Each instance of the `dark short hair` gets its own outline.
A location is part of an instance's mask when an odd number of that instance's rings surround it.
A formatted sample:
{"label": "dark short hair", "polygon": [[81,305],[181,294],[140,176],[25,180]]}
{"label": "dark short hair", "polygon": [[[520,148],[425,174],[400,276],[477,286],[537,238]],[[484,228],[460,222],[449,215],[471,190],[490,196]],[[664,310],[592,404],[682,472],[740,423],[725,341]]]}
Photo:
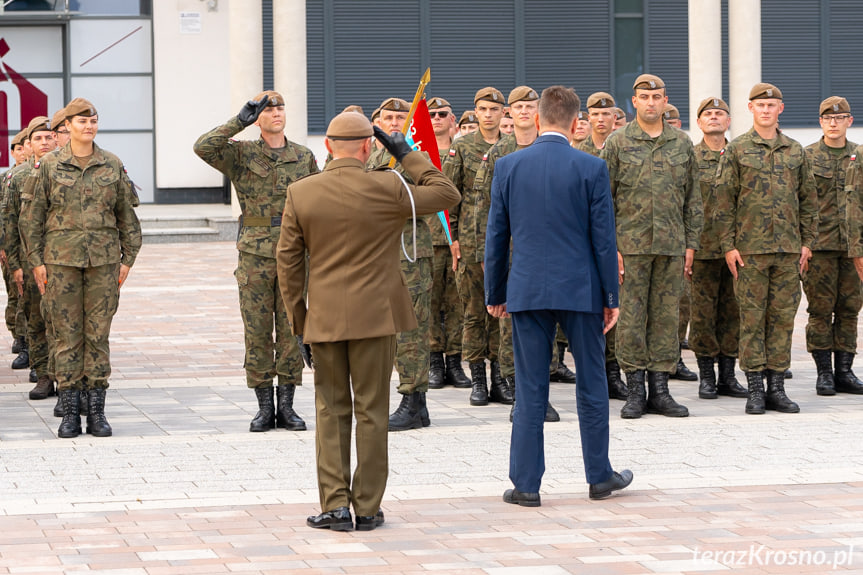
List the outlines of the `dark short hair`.
{"label": "dark short hair", "polygon": [[576,117],[581,105],[580,98],[572,88],[569,88],[559,85],[548,87],[542,92],[539,103],[538,110],[540,121],[544,124],[549,124],[557,126],[567,126],[571,124]]}

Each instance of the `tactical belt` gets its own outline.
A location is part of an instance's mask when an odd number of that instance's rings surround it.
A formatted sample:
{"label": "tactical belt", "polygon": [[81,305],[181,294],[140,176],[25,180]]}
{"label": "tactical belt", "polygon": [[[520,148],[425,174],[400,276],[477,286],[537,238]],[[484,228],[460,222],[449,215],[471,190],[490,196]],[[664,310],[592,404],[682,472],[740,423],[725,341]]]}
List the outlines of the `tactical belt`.
{"label": "tactical belt", "polygon": [[242,221],[242,225],[246,227],[276,227],[281,225],[282,220],[282,216],[266,217],[251,217],[243,216]]}

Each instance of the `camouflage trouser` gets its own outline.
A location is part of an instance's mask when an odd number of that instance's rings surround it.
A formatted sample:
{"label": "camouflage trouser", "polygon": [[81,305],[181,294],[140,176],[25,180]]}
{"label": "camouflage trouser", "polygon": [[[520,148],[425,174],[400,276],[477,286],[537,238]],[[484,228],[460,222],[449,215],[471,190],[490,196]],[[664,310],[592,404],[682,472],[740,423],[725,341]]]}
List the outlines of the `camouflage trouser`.
{"label": "camouflage trouser", "polygon": [[[514,358],[512,323],[511,318],[499,318],[500,338],[500,343],[498,356],[502,378],[515,377]],[[555,371],[558,366],[558,359],[557,346],[555,345],[552,350],[552,355],[550,365],[550,372]],[[558,324],[555,343],[567,343],[565,334]]]}
{"label": "camouflage trouser", "polygon": [[107,388],[111,372],[109,342],[110,327],[119,302],[119,263],[83,268],[46,264],[48,282],[46,290],[56,339],[55,366],[59,390]]}
{"label": "camouflage trouser", "polygon": [[738,279],[735,286],[735,293],[740,313],[739,363],[743,371],[760,371],[766,369],[783,372],[790,367],[790,353],[795,314],[800,302],[799,254],[779,254],[743,255],[744,267],[738,268]]}
{"label": "camouflage trouser", "polygon": [[430,345],[431,352],[442,352],[448,355],[461,354],[463,321],[464,313],[455,280],[455,274],[452,270],[452,256],[449,246],[434,246],[434,254],[433,261],[430,322],[431,326]]}
{"label": "camouflage trouser", "polygon": [[499,326],[498,320],[489,315],[485,304],[484,281],[484,272],[480,263],[465,263],[462,259],[458,265],[458,270],[456,278],[459,295],[464,307],[464,321],[462,343],[463,359],[471,363],[487,359],[493,361],[498,359],[498,352],[500,343]]}
{"label": "camouflage trouser", "polygon": [[395,361],[400,383],[397,389],[399,393],[427,392],[430,361],[429,341],[430,323],[430,305],[432,281],[432,258],[420,258],[413,263],[401,260],[401,269],[406,278],[418,326],[410,331],[398,333],[396,337],[397,347]]}
{"label": "camouflage trouser", "polygon": [[807,296],[809,317],[806,329],[807,351],[830,350],[856,353],[858,316],[863,302],[863,295],[859,278],[856,272],[853,259],[847,257],[847,253],[838,251],[814,251],[809,264],[809,268],[803,277],[803,288]]}
{"label": "camouflage trouser", "polygon": [[678,308],[682,288],[684,256],[640,255],[623,255],[625,278],[620,288],[620,313],[616,338],[616,355],[623,371],[627,373],[638,370],[647,370],[657,372],[673,372],[679,357],[679,342],[677,338]]}
{"label": "camouflage trouser", "polygon": [[678,340],[681,342],[686,339],[687,331],[690,321],[691,295],[691,290],[690,281],[683,281],[682,283],[683,289],[679,305],[678,332]]}
{"label": "camouflage trouser", "polygon": [[[279,384],[302,385],[303,362],[296,339],[292,333],[278,283],[275,259],[239,252],[238,266],[234,273],[238,283],[240,309],[244,326],[245,354],[244,365],[248,388],[272,387],[274,375],[279,375]],[[272,336],[275,328],[275,342]]]}
{"label": "camouflage trouser", "polygon": [[12,279],[12,275],[7,265],[2,265],[2,272],[7,294],[7,305],[5,311],[5,320],[7,329],[13,337],[25,337],[27,329],[26,318],[24,310],[19,307],[19,296],[17,286]]}
{"label": "camouflage trouser", "polygon": [[39,292],[36,282],[29,265],[23,267],[24,283],[24,296],[21,301],[27,306],[27,337],[29,352],[30,369],[35,370],[38,377],[48,374],[49,349],[46,337],[46,325],[42,315],[42,296]]}
{"label": "camouflage trouser", "polygon": [[616,339],[617,327],[616,324],[605,335],[606,344],[605,349],[605,359],[606,363],[616,361]]}
{"label": "camouflage trouser", "polygon": [[720,355],[736,358],[738,354],[739,334],[739,311],[734,292],[734,280],[724,258],[723,259],[697,260],[693,261],[691,323],[689,343],[692,350],[698,357],[716,357]]}
{"label": "camouflage trouser", "polygon": [[53,323],[50,315],[51,307],[47,291],[41,299],[41,317],[45,325],[45,336],[47,347],[47,359],[46,372],[52,379],[56,379],[55,357],[56,349],[56,338]]}

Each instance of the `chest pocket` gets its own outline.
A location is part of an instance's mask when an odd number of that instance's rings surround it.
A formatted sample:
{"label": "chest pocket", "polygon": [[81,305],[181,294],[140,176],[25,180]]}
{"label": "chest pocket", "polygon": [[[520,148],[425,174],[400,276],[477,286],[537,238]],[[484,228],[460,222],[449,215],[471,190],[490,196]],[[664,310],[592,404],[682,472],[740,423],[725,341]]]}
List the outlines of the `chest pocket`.
{"label": "chest pocket", "polygon": [[813,163],[812,166],[812,171],[815,176],[826,179],[832,179],[834,174],[832,166]]}
{"label": "chest pocket", "polygon": [[689,155],[684,152],[679,152],[670,155],[666,161],[669,166],[675,188],[681,188],[685,186],[687,176]]}
{"label": "chest pocket", "polygon": [[74,186],[77,180],[78,171],[54,169],[51,174],[51,180],[57,184],[57,185],[69,187]]}
{"label": "chest pocket", "polygon": [[248,163],[248,169],[258,176],[265,178],[269,176],[271,171],[270,167],[262,160],[254,156]]}
{"label": "chest pocket", "polygon": [[113,170],[105,169],[107,170],[101,170],[95,177],[96,183],[101,187],[106,187],[111,186],[118,182],[120,178],[120,173]]}

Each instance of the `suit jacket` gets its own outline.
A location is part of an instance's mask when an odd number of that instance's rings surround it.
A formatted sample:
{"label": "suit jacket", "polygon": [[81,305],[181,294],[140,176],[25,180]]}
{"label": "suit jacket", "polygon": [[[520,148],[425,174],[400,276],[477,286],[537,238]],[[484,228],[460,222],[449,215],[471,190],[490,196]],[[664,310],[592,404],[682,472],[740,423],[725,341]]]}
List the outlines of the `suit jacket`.
{"label": "suit jacket", "polygon": [[[549,309],[600,313],[604,307],[618,307],[618,276],[615,222],[608,172],[604,161],[571,147],[568,141],[556,135],[542,135],[529,147],[499,159],[496,164],[491,193],[491,207],[487,227],[485,261],[485,287],[487,305],[507,304],[508,312]],[[511,270],[509,264],[510,237],[513,248]]]}
{"label": "suit jacket", "polygon": [[[280,289],[294,334],[303,336],[306,343],[331,342],[380,337],[414,329],[417,324],[405,279],[400,270],[400,238],[405,219],[412,217],[411,201],[402,182],[396,174],[389,171],[366,172],[360,160],[346,158],[331,161],[322,172],[292,183],[288,188],[277,253],[277,261]],[[417,185],[410,185],[418,216],[443,210],[457,204],[461,196],[451,182],[420,153],[411,151],[402,161],[403,167]],[[303,298],[306,248],[309,254],[308,309]]]}

